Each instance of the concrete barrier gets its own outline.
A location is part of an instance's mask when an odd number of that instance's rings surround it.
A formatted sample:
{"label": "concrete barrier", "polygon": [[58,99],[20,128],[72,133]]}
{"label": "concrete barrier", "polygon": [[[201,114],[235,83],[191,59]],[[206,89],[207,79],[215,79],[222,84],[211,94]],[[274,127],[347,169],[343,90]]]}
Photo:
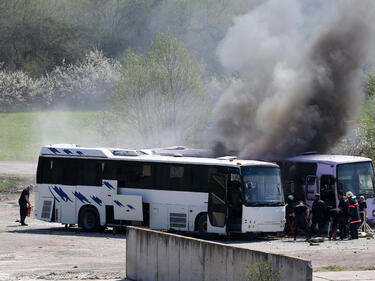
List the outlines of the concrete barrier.
{"label": "concrete barrier", "polygon": [[311,261],[304,260],[279,254],[268,253],[235,247],[228,245],[172,234],[146,229],[134,227],[128,227],[126,231],[126,274],[128,279],[139,281],[238,281],[244,280],[245,268],[251,264],[266,262],[280,273],[280,280],[297,281],[312,281],[312,270]]}

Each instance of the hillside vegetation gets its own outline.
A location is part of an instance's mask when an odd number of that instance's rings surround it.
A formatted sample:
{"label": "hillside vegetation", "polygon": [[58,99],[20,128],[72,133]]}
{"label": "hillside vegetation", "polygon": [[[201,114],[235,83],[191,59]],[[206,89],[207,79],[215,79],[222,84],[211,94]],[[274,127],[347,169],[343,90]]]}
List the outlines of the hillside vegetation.
{"label": "hillside vegetation", "polygon": [[83,144],[93,144],[93,141],[89,142],[93,133],[89,132],[96,112],[64,112],[60,111],[56,112],[48,111],[50,112],[34,112],[12,113],[0,113],[0,160],[35,161],[37,161],[41,145],[52,143],[75,143],[85,140],[88,142]]}

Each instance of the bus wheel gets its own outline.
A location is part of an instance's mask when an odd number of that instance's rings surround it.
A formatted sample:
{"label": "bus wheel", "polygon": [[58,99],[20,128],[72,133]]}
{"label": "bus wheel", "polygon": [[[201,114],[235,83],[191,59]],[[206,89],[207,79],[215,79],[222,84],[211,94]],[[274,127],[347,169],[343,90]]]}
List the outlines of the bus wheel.
{"label": "bus wheel", "polygon": [[199,236],[203,239],[211,239],[213,238],[213,234],[207,232],[207,214],[203,214],[205,215],[200,216],[199,221],[198,219],[197,227],[199,234]]}
{"label": "bus wheel", "polygon": [[90,232],[98,230],[99,226],[99,217],[97,211],[91,208],[87,208],[83,210],[81,214],[81,222],[83,229]]}

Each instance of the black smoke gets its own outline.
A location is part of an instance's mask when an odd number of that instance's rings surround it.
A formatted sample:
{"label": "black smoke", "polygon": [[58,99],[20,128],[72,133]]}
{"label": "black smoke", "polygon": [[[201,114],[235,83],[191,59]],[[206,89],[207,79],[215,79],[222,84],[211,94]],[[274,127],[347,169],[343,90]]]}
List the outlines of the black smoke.
{"label": "black smoke", "polygon": [[[216,155],[225,154],[228,149],[238,149],[241,158],[276,158],[308,151],[325,153],[342,137],[347,133],[347,121],[355,119],[358,112],[362,96],[361,85],[361,67],[368,58],[372,43],[373,29],[370,17],[375,5],[369,1],[348,1],[336,2],[328,6],[323,2],[314,7],[309,6],[303,1],[288,1],[288,7],[281,7],[278,1],[267,1],[264,5],[237,20],[219,49],[219,54],[224,64],[241,73],[241,79],[232,85],[222,97],[215,110],[219,142],[213,141]],[[276,11],[282,13],[277,17],[272,13]],[[232,46],[239,43],[245,46]],[[285,24],[286,19],[290,21]]]}

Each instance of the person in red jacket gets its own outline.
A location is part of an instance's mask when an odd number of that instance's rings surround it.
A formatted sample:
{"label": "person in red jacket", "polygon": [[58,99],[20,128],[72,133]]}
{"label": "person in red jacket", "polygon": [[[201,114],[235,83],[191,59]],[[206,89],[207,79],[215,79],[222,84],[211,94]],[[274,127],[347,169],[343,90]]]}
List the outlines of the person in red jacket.
{"label": "person in red jacket", "polygon": [[348,199],[348,212],[349,216],[350,232],[351,238],[349,239],[358,239],[358,230],[359,224],[361,221],[359,211],[359,205],[355,197],[351,191],[346,192],[346,196]]}

